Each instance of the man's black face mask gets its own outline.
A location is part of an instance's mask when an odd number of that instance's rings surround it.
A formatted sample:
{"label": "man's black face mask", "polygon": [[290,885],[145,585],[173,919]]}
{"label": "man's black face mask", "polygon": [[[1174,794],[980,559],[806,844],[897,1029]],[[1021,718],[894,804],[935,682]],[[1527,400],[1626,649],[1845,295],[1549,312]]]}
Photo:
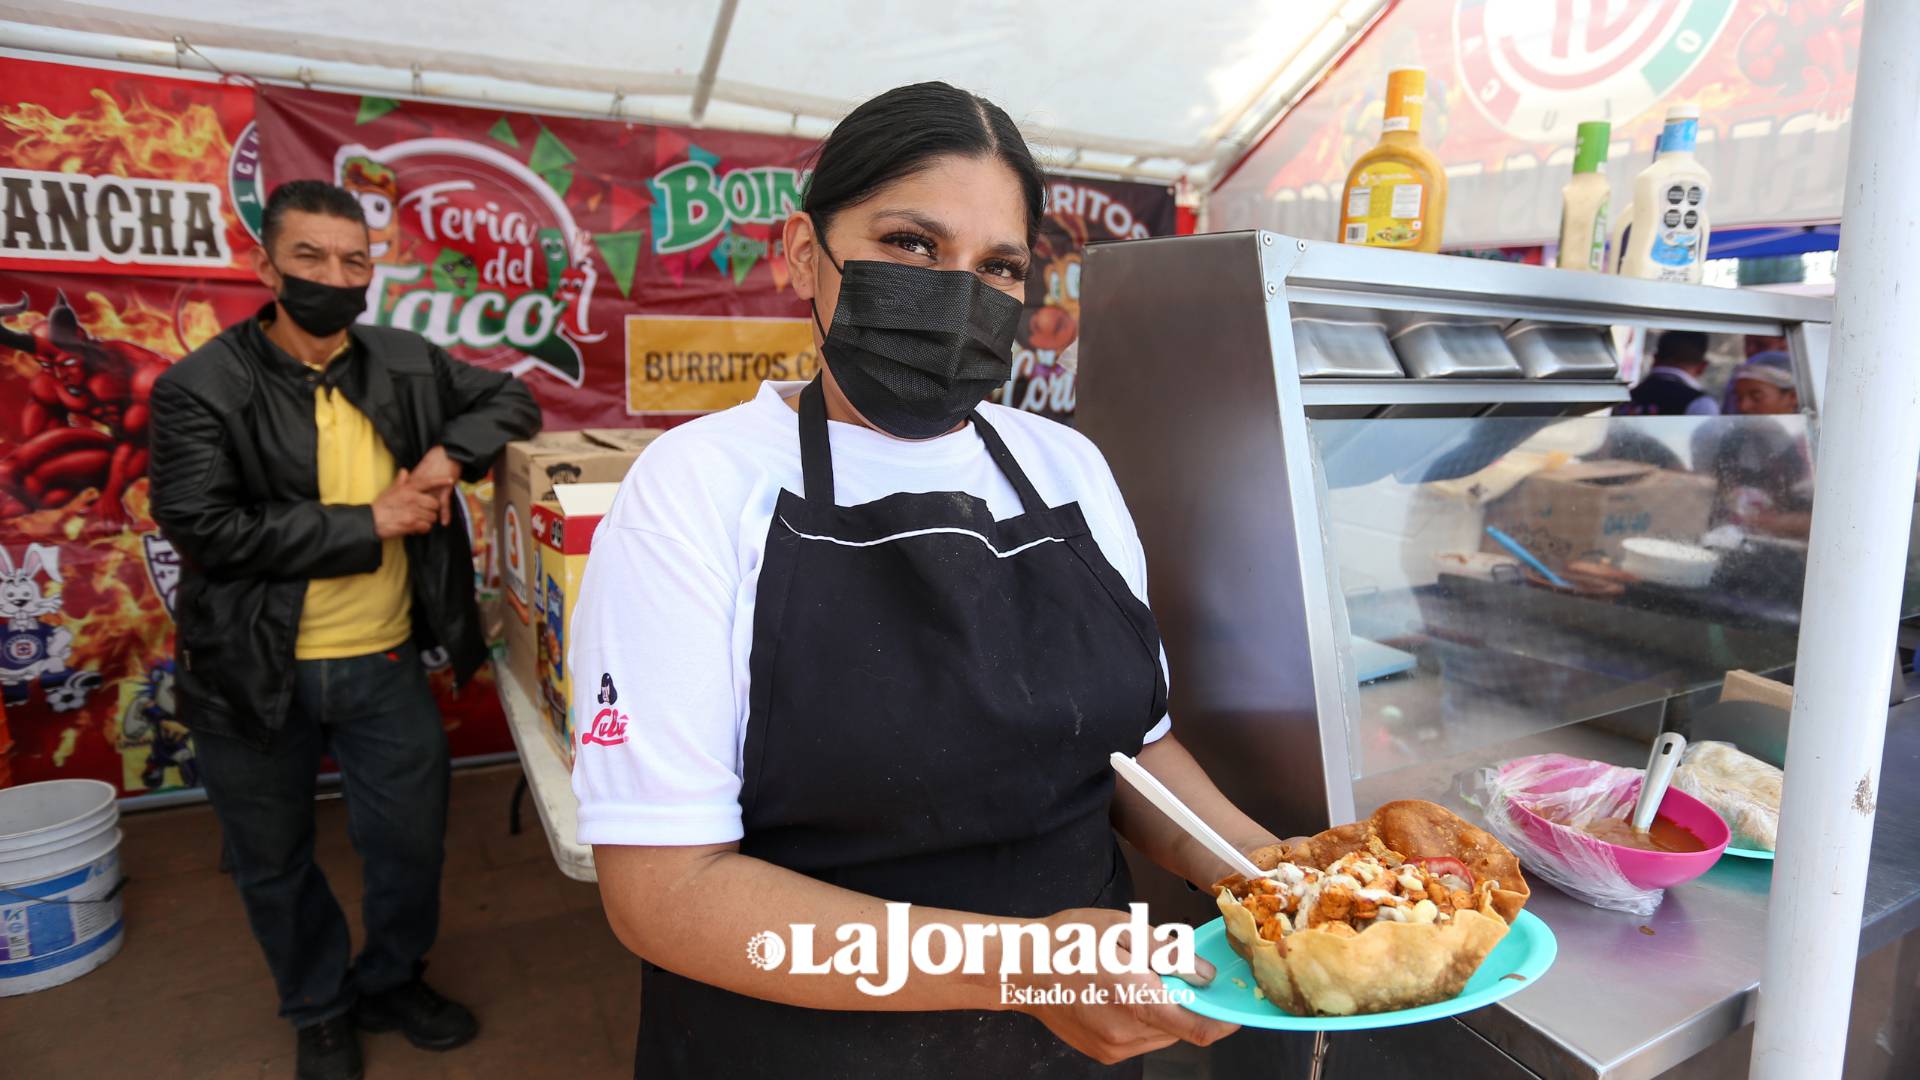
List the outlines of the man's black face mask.
{"label": "man's black face mask", "polygon": [[282,286],[277,296],[280,305],[294,322],[308,333],[321,338],[330,337],[352,324],[367,307],[366,287],[328,285],[280,271]]}

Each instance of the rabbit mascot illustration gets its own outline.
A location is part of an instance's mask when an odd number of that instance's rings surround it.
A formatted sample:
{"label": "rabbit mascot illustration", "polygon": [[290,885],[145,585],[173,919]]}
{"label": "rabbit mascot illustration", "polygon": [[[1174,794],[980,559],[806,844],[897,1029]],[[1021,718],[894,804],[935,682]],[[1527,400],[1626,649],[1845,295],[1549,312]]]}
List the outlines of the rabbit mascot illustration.
{"label": "rabbit mascot illustration", "polygon": [[63,605],[58,595],[44,591],[38,579],[43,570],[50,582],[61,583],[58,548],[49,545],[29,544],[18,568],[6,548],[0,546],[0,645],[0,694],[9,708],[27,703],[36,684],[42,688],[48,705],[58,712],[74,711],[85,703],[87,693],[101,682],[94,672],[71,671],[68,666],[72,645],[71,632],[46,620],[59,614]]}

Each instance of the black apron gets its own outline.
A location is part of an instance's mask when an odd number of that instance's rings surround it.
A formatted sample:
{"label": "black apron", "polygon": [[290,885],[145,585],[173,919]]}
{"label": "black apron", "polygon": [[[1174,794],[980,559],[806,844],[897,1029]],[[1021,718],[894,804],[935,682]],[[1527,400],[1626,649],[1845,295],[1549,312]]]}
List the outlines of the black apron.
{"label": "black apron", "polygon": [[[1114,782],[1109,753],[1137,753],[1167,704],[1153,617],[1099,551],[1077,503],[1047,508],[996,432],[975,411],[973,427],[1020,498],[1025,513],[996,523],[984,500],[960,492],[898,493],[856,507],[836,507],[823,394],[817,379],[802,392],[799,424],[805,497],[782,490],[771,521],[756,596],[742,790],[743,853],[875,897],[1012,918],[1038,918],[1073,907],[1125,908],[1132,886],[1108,819]],[[635,1077],[1028,1077],[1137,1077],[1140,1063],[1105,1068],[1060,1041],[1037,1020],[1016,1012],[843,1012],[797,1008],[731,993],[646,964]],[[786,923],[762,901],[753,903],[783,935]]]}

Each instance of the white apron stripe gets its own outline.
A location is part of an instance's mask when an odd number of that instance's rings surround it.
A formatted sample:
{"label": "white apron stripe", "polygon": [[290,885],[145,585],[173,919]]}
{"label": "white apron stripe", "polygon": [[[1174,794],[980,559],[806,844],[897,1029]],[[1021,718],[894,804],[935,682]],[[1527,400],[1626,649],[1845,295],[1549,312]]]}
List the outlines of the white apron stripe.
{"label": "white apron stripe", "polygon": [[806,533],[795,528],[782,516],[780,523],[796,536],[807,540],[828,542],[843,546],[859,548],[871,547],[916,537],[939,534],[952,534],[970,537],[979,541],[999,558],[1003,559],[1015,556],[1041,544],[1065,541],[1061,538],[1043,537],[1033,540],[1007,551],[998,550],[987,537],[974,531],[956,527],[935,527],[903,532],[867,541],[851,541],[833,537]]}

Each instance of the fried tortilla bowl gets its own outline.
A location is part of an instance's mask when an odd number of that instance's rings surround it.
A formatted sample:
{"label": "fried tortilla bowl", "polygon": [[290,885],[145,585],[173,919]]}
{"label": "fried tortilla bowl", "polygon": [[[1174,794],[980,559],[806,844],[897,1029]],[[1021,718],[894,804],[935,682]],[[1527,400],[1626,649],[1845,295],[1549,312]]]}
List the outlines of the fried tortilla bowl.
{"label": "fried tortilla bowl", "polygon": [[1461,903],[1446,916],[1426,921],[1370,920],[1357,929],[1350,921],[1334,921],[1288,930],[1275,941],[1261,935],[1257,917],[1234,893],[1247,884],[1236,875],[1215,887],[1231,948],[1247,961],[1266,1000],[1296,1015],[1341,1016],[1401,1010],[1446,1000],[1460,994],[1469,978],[1504,936],[1530,894],[1516,858],[1494,838],[1435,803],[1406,799],[1383,806],[1369,819],[1331,829],[1283,851],[1275,861],[1322,872],[1347,855],[1371,856],[1393,866],[1433,859],[1454,860],[1471,874],[1470,888],[1451,894]]}

